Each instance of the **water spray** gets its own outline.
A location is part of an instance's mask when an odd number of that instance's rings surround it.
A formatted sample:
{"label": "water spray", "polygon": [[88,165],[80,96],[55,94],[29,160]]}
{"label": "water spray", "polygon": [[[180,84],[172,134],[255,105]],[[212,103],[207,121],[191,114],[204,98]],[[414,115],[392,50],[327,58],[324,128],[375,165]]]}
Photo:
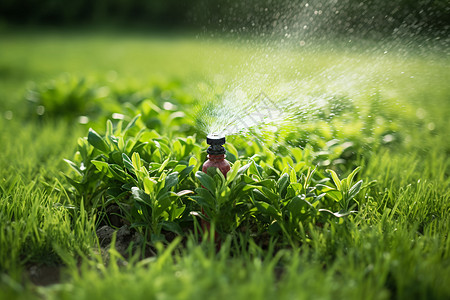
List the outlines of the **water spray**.
{"label": "water spray", "polygon": [[230,166],[229,162],[225,160],[226,149],[222,146],[226,143],[225,136],[220,134],[215,133],[207,136],[207,144],[210,145],[207,150],[208,156],[208,160],[203,164],[202,171],[205,173],[207,173],[208,168],[214,167],[219,169],[225,177],[229,170],[230,170]]}

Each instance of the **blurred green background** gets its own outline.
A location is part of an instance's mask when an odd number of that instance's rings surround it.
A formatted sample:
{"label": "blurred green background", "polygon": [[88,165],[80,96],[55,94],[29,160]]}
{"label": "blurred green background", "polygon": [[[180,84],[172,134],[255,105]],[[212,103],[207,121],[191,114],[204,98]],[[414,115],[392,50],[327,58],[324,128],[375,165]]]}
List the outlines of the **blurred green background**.
{"label": "blurred green background", "polygon": [[[333,30],[343,32],[350,30],[365,34],[369,32],[379,32],[388,33],[397,28],[415,26],[416,30],[426,34],[431,34],[437,30],[448,29],[450,12],[448,1],[444,0],[364,0],[330,1],[306,0],[301,1],[283,0],[276,1],[270,0],[252,0],[248,1],[228,0],[193,0],[189,1],[175,0],[98,0],[94,1],[84,0],[65,1],[57,0],[2,0],[0,4],[0,21],[5,25],[29,26],[44,25],[77,27],[87,25],[134,26],[168,28],[201,28],[205,26],[209,28],[252,28],[252,23],[257,27],[265,27],[275,21],[279,21],[279,17],[276,13],[294,11],[303,14],[312,9],[321,13],[316,13],[317,17],[332,9],[333,14],[323,14],[329,24],[333,24]],[[328,31],[330,26],[321,26],[321,30]]]}

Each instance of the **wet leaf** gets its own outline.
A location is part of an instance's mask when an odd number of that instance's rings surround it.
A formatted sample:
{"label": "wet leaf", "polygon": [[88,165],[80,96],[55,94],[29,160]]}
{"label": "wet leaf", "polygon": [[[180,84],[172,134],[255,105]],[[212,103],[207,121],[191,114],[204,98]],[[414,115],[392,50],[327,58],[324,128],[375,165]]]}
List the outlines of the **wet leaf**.
{"label": "wet leaf", "polygon": [[170,174],[165,178],[165,182],[164,189],[167,191],[178,183],[178,172],[174,172]]}
{"label": "wet leaf", "polygon": [[130,172],[134,174],[135,172],[135,170],[132,162],[130,158],[124,153],[122,153],[122,157],[125,168]]}
{"label": "wet leaf", "polygon": [[334,183],[338,191],[342,191],[341,181],[339,179],[338,175],[333,170],[329,169],[325,170],[330,173],[332,177]]}
{"label": "wet leaf", "polygon": [[175,233],[179,235],[184,235],[182,228],[176,223],[174,222],[167,221],[163,221],[162,224],[162,228],[167,231],[169,231]]}
{"label": "wet leaf", "polygon": [[201,182],[202,186],[204,187],[208,190],[213,194],[215,194],[216,190],[216,185],[213,179],[207,174],[203,172],[199,171],[197,171],[195,175],[197,179]]}
{"label": "wet leaf", "polygon": [[281,198],[284,198],[286,194],[288,185],[289,185],[290,179],[289,174],[285,173],[279,178],[279,179],[277,183],[278,189],[279,194]]}
{"label": "wet leaf", "polygon": [[107,145],[101,136],[91,128],[89,129],[88,138],[88,142],[95,148],[103,152],[107,152],[109,149]]}

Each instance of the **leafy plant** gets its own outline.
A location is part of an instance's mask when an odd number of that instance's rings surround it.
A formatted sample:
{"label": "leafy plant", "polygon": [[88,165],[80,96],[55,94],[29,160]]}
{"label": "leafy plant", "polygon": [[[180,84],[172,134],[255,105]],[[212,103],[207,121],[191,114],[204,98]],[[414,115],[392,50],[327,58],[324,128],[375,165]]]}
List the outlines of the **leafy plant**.
{"label": "leafy plant", "polygon": [[[241,161],[236,161],[225,178],[219,170],[215,168],[208,169],[208,174],[199,171],[195,174],[203,186],[195,190],[197,195],[189,197],[204,209],[205,215],[199,212],[195,213],[206,221],[214,223],[219,234],[229,234],[238,229],[242,224],[247,224],[257,235],[267,231],[276,237],[281,232],[286,239],[292,243],[296,240],[301,241],[303,237],[302,228],[318,222],[327,222],[329,217],[342,218],[353,212],[340,209],[341,198],[329,202],[325,196],[334,197],[335,188],[323,184],[329,181],[329,178],[314,179],[317,170],[309,168],[304,172],[297,172],[292,168],[289,173],[284,172],[276,179],[268,175],[264,169],[253,160],[241,167]],[[360,191],[362,181],[360,181],[348,191],[343,190],[345,205]],[[358,169],[356,170],[341,182],[351,182]]]}
{"label": "leafy plant", "polygon": [[[131,160],[123,153],[124,164],[129,171],[137,177],[133,181],[135,186],[131,187],[132,200],[124,203],[116,201],[123,209],[126,218],[133,221],[132,227],[137,227],[141,226],[150,230],[152,241],[160,240],[164,240],[164,236],[161,236],[161,228],[167,230],[183,236],[182,228],[174,221],[180,218],[187,207],[178,198],[193,192],[189,190],[185,190],[175,193],[172,189],[186,178],[193,169],[195,165],[187,166],[177,165],[176,169],[181,171],[163,172],[163,168],[158,169],[159,178],[151,177],[148,169],[143,165],[138,153],[134,152]],[[117,198],[120,198],[120,194]]]}
{"label": "leafy plant", "polygon": [[340,180],[335,171],[331,170],[326,170],[331,174],[334,184],[334,188],[327,192],[327,196],[340,203],[343,213],[348,213],[358,204],[354,201],[352,201],[359,192],[363,184],[363,180],[360,180],[353,184],[353,180],[356,174],[360,170],[360,166],[350,173],[349,177]]}
{"label": "leafy plant", "polygon": [[230,233],[237,229],[241,223],[248,219],[251,212],[249,208],[249,196],[247,184],[241,179],[247,169],[250,167],[251,163],[241,166],[241,161],[236,161],[228,173],[227,178],[216,168],[208,168],[208,174],[198,171],[195,175],[202,185],[202,186],[195,189],[197,196],[190,196],[204,211],[206,215],[198,212],[195,214],[201,216],[204,220],[214,223],[216,228],[220,234]]}
{"label": "leafy plant", "polygon": [[75,202],[84,201],[89,209],[96,209],[107,206],[113,203],[118,204],[123,210],[123,216],[135,227],[146,227],[156,239],[159,235],[162,228],[181,234],[181,230],[177,224],[172,222],[184,212],[185,206],[178,198],[190,192],[185,190],[174,192],[173,187],[194,186],[193,178],[189,176],[194,169],[199,167],[196,159],[189,156],[199,151],[199,147],[193,138],[177,138],[171,143],[167,138],[163,138],[153,130],[149,131],[139,123],[139,116],[136,116],[124,129],[121,121],[114,127],[111,121],[107,121],[107,128],[105,136],[101,136],[91,128],[87,137],[80,139],[77,152],[74,161],[66,160],[74,171],[65,177],[73,187],[72,194]]}
{"label": "leafy plant", "polygon": [[310,224],[327,222],[330,216],[341,218],[352,212],[350,202],[360,190],[363,181],[351,185],[358,168],[346,179],[338,180],[336,173],[331,173],[335,186],[325,185],[330,180],[316,168],[312,168],[308,149],[288,148],[284,149],[286,156],[278,156],[267,148],[262,148],[260,154],[254,155],[247,160],[239,158],[239,151],[231,145],[227,146],[228,152],[235,162],[226,177],[215,168],[208,169],[208,174],[199,171],[202,147],[196,143],[194,137],[168,139],[160,136],[156,131],[147,129],[137,115],[125,127],[121,121],[115,125],[108,120],[104,137],[90,128],[87,138],[80,139],[75,161],[66,160],[75,172],[66,177],[73,187],[73,198],[83,201],[88,208],[100,209],[116,203],[121,209],[123,218],[153,241],[164,240],[163,230],[182,235],[186,224],[192,224],[192,216],[197,216],[213,224],[220,235],[230,234],[242,230],[249,230],[253,234],[260,235],[267,231],[274,236],[282,234],[290,243],[304,239],[302,228]]}
{"label": "leafy plant", "polygon": [[104,99],[106,95],[106,91],[105,87],[97,87],[90,82],[87,78],[74,76],[68,74],[64,74],[59,77],[44,84],[40,85],[34,85],[27,90],[26,98],[29,102],[32,114],[44,117],[51,117],[66,118],[70,120],[82,116],[91,115],[99,112],[101,105],[100,101]]}

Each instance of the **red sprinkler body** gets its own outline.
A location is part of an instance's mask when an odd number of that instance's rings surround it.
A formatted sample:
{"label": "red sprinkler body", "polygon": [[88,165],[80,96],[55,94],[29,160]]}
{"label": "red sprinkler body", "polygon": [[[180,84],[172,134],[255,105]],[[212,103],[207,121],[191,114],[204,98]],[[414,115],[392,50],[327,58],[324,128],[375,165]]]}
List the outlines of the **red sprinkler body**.
{"label": "red sprinkler body", "polygon": [[226,178],[229,169],[230,171],[230,166],[229,162],[225,160],[225,149],[223,146],[225,143],[225,136],[221,136],[217,134],[212,134],[207,136],[207,144],[211,145],[207,150],[208,156],[208,160],[203,164],[202,171],[207,174],[207,168],[214,167],[219,169]]}
{"label": "red sprinkler body", "polygon": [[[217,134],[212,134],[207,136],[207,142],[210,146],[207,150],[208,156],[208,160],[204,164],[201,170],[205,173],[207,173],[208,168],[214,167],[219,169],[226,178],[228,172],[231,168],[229,162],[225,160],[225,149],[223,146],[225,143],[225,136],[221,136]],[[202,219],[201,223],[204,230],[210,232],[210,223]],[[214,233],[216,245],[220,245],[220,240],[217,232]],[[202,213],[206,215],[206,212],[202,209]]]}

